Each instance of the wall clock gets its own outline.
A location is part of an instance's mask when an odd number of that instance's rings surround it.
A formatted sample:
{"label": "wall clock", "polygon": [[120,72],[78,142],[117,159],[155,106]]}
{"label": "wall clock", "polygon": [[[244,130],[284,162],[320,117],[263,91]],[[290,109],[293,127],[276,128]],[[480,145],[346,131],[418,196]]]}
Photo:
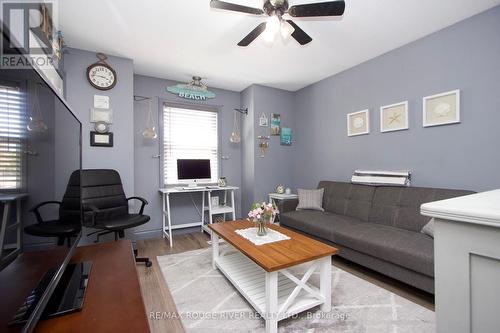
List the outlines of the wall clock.
{"label": "wall clock", "polygon": [[116,84],[117,80],[117,75],[114,69],[110,65],[106,63],[107,56],[101,53],[99,53],[96,55],[99,61],[90,65],[87,69],[87,78],[90,84],[95,88],[101,90],[109,90],[113,88]]}

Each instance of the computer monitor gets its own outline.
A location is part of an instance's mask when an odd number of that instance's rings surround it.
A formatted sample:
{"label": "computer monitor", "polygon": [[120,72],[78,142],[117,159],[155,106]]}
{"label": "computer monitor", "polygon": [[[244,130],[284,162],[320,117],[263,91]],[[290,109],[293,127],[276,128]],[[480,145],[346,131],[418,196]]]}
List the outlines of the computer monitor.
{"label": "computer monitor", "polygon": [[210,159],[177,159],[177,172],[179,181],[187,181],[189,187],[193,187],[197,185],[197,182],[203,182],[207,183],[211,181],[211,176]]}

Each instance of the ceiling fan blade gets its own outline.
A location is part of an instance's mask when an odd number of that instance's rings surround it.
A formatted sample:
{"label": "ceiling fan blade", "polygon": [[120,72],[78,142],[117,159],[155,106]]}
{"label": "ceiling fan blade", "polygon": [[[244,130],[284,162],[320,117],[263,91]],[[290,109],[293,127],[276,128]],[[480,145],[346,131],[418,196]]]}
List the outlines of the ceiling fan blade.
{"label": "ceiling fan blade", "polygon": [[291,20],[287,20],[288,23],[295,29],[293,33],[291,35],[299,44],[303,45],[307,44],[312,41],[312,38],[299,27]]}
{"label": "ceiling fan blade", "polygon": [[245,37],[236,45],[240,46],[244,46],[243,47],[247,46],[255,40],[259,35],[263,33],[266,28],[266,22],[264,22],[260,24]]}
{"label": "ceiling fan blade", "polygon": [[210,5],[211,8],[226,10],[240,12],[249,14],[260,15],[264,14],[264,11],[262,9],[244,6],[217,0],[211,0]]}
{"label": "ceiling fan blade", "polygon": [[300,5],[296,5],[289,8],[288,14],[293,17],[308,17],[331,16],[339,16],[343,15],[345,8],[345,2],[342,0],[336,1],[317,3],[306,4]]}

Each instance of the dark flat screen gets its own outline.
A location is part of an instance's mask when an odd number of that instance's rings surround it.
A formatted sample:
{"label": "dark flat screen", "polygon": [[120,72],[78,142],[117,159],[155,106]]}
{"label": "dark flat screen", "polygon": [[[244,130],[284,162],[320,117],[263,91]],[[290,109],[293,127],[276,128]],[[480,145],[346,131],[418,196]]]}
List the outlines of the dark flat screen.
{"label": "dark flat screen", "polygon": [[177,159],[177,171],[179,180],[198,179],[211,179],[210,160],[208,159]]}

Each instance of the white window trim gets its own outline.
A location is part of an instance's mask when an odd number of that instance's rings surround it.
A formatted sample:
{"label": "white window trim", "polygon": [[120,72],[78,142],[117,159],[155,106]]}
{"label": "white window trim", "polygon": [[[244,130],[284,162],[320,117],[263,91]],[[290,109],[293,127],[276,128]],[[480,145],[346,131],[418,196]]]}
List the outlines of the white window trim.
{"label": "white window trim", "polygon": [[160,166],[159,164],[160,174],[160,187],[172,187],[184,184],[186,183],[168,184],[165,183],[164,167],[164,132],[164,117],[163,113],[165,107],[180,108],[202,111],[214,112],[218,112],[217,123],[217,133],[218,143],[217,156],[218,176],[221,177],[222,173],[222,166],[221,151],[222,147],[221,128],[221,114],[222,106],[206,104],[186,103],[179,102],[162,99],[158,99],[158,112],[159,136],[160,143],[159,146],[159,151],[160,159],[159,157]]}

